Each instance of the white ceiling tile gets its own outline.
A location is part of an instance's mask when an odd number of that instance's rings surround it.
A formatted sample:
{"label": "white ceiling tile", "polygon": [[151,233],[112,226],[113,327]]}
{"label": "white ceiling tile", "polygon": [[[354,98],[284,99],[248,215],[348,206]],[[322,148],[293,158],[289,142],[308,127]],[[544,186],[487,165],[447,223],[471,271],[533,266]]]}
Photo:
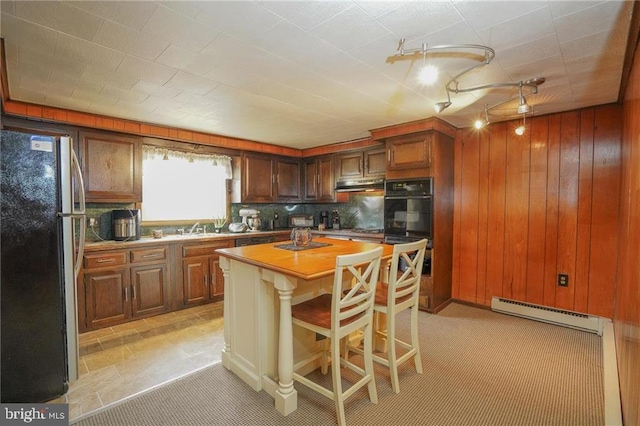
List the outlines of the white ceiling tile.
{"label": "white ceiling tile", "polygon": [[127,53],[131,55],[152,61],[156,59],[170,44],[166,41],[161,41],[156,37],[106,20],[95,39],[95,42],[101,45]]}
{"label": "white ceiling tile", "polygon": [[610,1],[609,2],[598,4],[594,6],[569,15],[565,15],[553,20],[558,36],[558,40],[563,43],[590,35],[602,32],[610,32],[623,22],[628,21],[629,17],[619,13],[626,2]]}
{"label": "white ceiling tile", "polygon": [[180,13],[189,17],[194,18],[200,13],[205,6],[205,2],[199,1],[180,1],[170,0],[168,1],[160,1],[159,3],[166,7],[174,10]]}
{"label": "white ceiling tile", "polygon": [[352,7],[342,12],[314,28],[311,33],[342,50],[348,51],[359,47],[371,41],[389,34],[389,30],[372,18],[361,9],[356,7]]}
{"label": "white ceiling tile", "polygon": [[20,47],[17,53],[16,58],[19,62],[27,64],[40,64],[45,63],[54,71],[58,71],[80,78],[86,67],[86,64],[81,62],[66,61],[55,55],[53,51],[47,52],[36,51],[29,46]]}
{"label": "white ceiling tile", "polygon": [[[50,2],[41,6],[3,0],[0,31],[5,41],[10,97],[14,99],[146,122],[297,147],[310,147],[368,135],[368,129],[434,116],[433,103],[446,97],[444,83],[471,62],[450,53],[430,51],[426,58],[442,70],[437,84],[427,87],[415,81],[423,58],[394,58],[400,36],[407,38],[405,49],[446,44],[486,44],[496,49],[497,58],[489,65],[459,77],[459,88],[540,77],[548,79],[538,93],[527,98],[538,114],[562,111],[617,100],[632,3],[615,0],[607,3],[547,0],[543,2],[375,1],[217,2],[133,1]],[[454,125],[466,126],[483,111],[484,104],[511,99],[514,87],[451,94],[453,105],[438,116]],[[61,19],[46,19],[57,14]],[[21,11],[23,19],[13,16]]]}
{"label": "white ceiling tile", "polygon": [[475,31],[479,31],[513,19],[547,6],[555,1],[473,1],[455,0],[454,6],[465,20]]}
{"label": "white ceiling tile", "polygon": [[10,0],[3,0],[0,4],[0,11],[13,15],[15,15],[15,5],[18,1]]}
{"label": "white ceiling tile", "polygon": [[46,98],[46,104],[54,107],[58,107],[71,110],[80,111],[85,111],[89,108],[90,102],[78,99],[74,99],[69,96],[62,96],[55,94],[47,93]]}
{"label": "white ceiling tile", "polygon": [[395,9],[377,19],[397,36],[409,40],[436,32],[462,21],[462,18],[450,2],[438,1],[422,1],[418,2],[404,2],[402,7]]}
{"label": "white ceiling tile", "polygon": [[375,1],[364,0],[360,1],[358,0],[353,2],[356,4],[371,16],[374,18],[378,18],[390,12],[403,6],[404,2],[400,1],[383,1],[373,0]]}
{"label": "white ceiling tile", "polygon": [[246,40],[252,40],[260,37],[263,32],[267,31],[283,19],[262,7],[256,3],[240,1],[236,2],[230,1],[228,2],[207,2],[205,8],[197,15],[196,20],[235,37]]}
{"label": "white ceiling tile", "polygon": [[10,94],[12,99],[16,99],[25,102],[37,104],[43,104],[46,100],[46,92],[42,91],[35,90],[31,88],[24,88],[16,85],[12,89]]}
{"label": "white ceiling tile", "polygon": [[211,99],[191,93],[186,92],[182,92],[173,98],[172,101],[174,100],[182,103],[185,105],[189,105],[194,106],[200,108],[207,107],[213,103]]}
{"label": "white ceiling tile", "polygon": [[15,12],[18,17],[46,26],[50,24],[55,29],[83,39],[91,41],[97,32],[103,20],[99,17],[66,3],[50,1],[21,1],[16,3],[15,8]]}
{"label": "white ceiling tile", "polygon": [[163,85],[169,81],[177,72],[176,70],[165,66],[127,55],[124,58],[118,68],[117,71],[129,77],[147,81],[156,84]]}
{"label": "white ceiling tile", "polygon": [[180,71],[178,71],[165,85],[165,86],[197,95],[205,95],[216,87],[217,83],[211,80]]}
{"label": "white ceiling tile", "polygon": [[141,29],[157,7],[158,5],[150,1],[71,1],[66,2],[76,7],[81,8],[96,15],[120,24],[137,30]]}
{"label": "white ceiling tile", "polygon": [[225,34],[221,34],[208,45],[199,53],[201,53],[220,60],[224,63],[229,64],[233,64],[239,67],[243,67],[258,63],[269,62],[270,54],[260,49],[251,44]]}
{"label": "white ceiling tile", "polygon": [[554,34],[512,47],[501,49],[496,51],[496,57],[495,61],[506,68],[511,68],[519,65],[528,64],[536,65],[534,63],[542,59],[561,55],[561,51],[555,34]]}
{"label": "white ceiling tile", "polygon": [[139,82],[138,78],[127,75],[119,71],[112,71],[99,67],[87,66],[82,74],[81,78],[83,82],[100,85],[102,87],[107,84],[116,87],[126,90],[130,90]]}
{"label": "white ceiling tile", "polygon": [[100,93],[104,87],[104,84],[100,82],[95,82],[87,81],[65,73],[54,70],[51,73],[49,81],[51,87],[68,88],[72,91],[75,90],[80,90],[84,92],[92,92],[96,94]]}
{"label": "white ceiling tile", "polygon": [[126,102],[131,103],[139,103],[145,100],[149,96],[139,92],[125,90],[115,87],[106,85],[101,92],[102,95],[109,97],[114,97]]}
{"label": "white ceiling tile", "polygon": [[552,15],[554,19],[562,16],[579,12],[597,5],[603,2],[592,0],[583,1],[577,0],[571,0],[569,1],[549,1],[549,6],[551,10]]}
{"label": "white ceiling tile", "polygon": [[55,49],[55,54],[66,60],[77,61],[83,63],[90,63],[96,66],[102,67],[109,70],[115,70],[123,60],[124,54],[116,50],[112,49],[74,37],[66,35],[61,33],[58,38],[58,42]]}
{"label": "white ceiling tile", "polygon": [[217,66],[223,63],[218,59],[214,58],[210,55],[200,54],[171,44],[154,62],[200,76],[204,76],[206,75]]}
{"label": "white ceiling tile", "polygon": [[160,5],[155,10],[145,23],[141,30],[144,33],[153,37],[173,43],[181,39],[188,30],[195,22],[192,18],[187,17],[176,11]]}
{"label": "white ceiling tile", "polygon": [[15,45],[19,44],[28,46],[36,50],[44,52],[51,52],[55,49],[58,36],[58,32],[54,30],[17,18],[13,15],[9,15],[3,12],[1,16],[2,18],[0,29],[0,34],[5,40],[6,45],[14,44]]}
{"label": "white ceiling tile", "polygon": [[114,105],[118,102],[118,97],[113,96],[109,96],[105,94],[101,94],[91,91],[85,91],[81,89],[75,89],[72,94],[72,98],[102,105]]}
{"label": "white ceiling tile", "polygon": [[265,1],[260,1],[259,4],[270,11],[304,30],[309,30],[319,25],[352,6],[352,2],[342,1],[324,1],[320,2],[306,1],[276,1],[269,0]]}
{"label": "white ceiling tile", "polygon": [[165,99],[171,99],[178,95],[180,91],[175,89],[156,84],[147,81],[139,80],[132,86],[131,90],[139,91],[140,92],[145,93],[153,97],[157,97]]}
{"label": "white ceiling tile", "polygon": [[484,44],[497,50],[501,50],[512,46],[516,46],[527,42],[531,40],[553,35],[555,31],[548,6],[537,10],[530,13],[502,23],[478,32],[479,37],[483,40]]}
{"label": "white ceiling tile", "polygon": [[194,51],[199,52],[212,42],[216,37],[220,35],[220,31],[214,29],[214,28],[207,26],[195,21],[192,21],[190,26],[186,30],[178,39],[172,43],[178,46]]}
{"label": "white ceiling tile", "polygon": [[602,52],[603,55],[623,56],[626,49],[626,34],[619,32],[612,34],[605,32],[601,32],[560,44],[560,48],[562,52],[563,58],[567,61],[594,54],[592,52]]}

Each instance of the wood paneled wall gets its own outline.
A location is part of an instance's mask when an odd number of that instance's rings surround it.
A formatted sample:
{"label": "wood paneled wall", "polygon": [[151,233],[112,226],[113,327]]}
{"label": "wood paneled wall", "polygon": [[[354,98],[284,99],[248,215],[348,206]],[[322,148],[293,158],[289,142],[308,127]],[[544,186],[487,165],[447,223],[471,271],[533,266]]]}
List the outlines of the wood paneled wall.
{"label": "wood paneled wall", "polygon": [[632,67],[623,103],[622,170],[620,221],[619,233],[620,237],[619,246],[620,258],[618,272],[618,280],[614,319],[623,419],[625,425],[640,425],[640,419],[640,47],[637,47],[635,57],[635,62]]}
{"label": "wood paneled wall", "polygon": [[[514,130],[520,123],[516,121],[495,123],[480,131],[473,128],[459,130],[455,142],[455,181],[453,298],[489,306],[492,296],[496,296],[612,318],[613,313],[618,244],[617,223],[620,198],[620,152],[621,108],[617,104],[598,107],[538,117],[528,121],[525,136],[516,136]],[[569,287],[558,287],[557,276],[561,273],[569,275]]]}

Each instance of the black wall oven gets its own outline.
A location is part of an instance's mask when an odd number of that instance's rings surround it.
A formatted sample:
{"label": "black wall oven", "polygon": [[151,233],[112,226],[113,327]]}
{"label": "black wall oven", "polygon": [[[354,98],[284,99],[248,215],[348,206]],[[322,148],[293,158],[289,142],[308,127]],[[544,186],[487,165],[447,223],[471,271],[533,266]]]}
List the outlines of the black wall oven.
{"label": "black wall oven", "polygon": [[384,207],[384,235],[385,243],[403,243],[427,238],[431,247],[433,219],[433,178],[422,178],[420,179],[394,180],[387,180],[385,184]]}

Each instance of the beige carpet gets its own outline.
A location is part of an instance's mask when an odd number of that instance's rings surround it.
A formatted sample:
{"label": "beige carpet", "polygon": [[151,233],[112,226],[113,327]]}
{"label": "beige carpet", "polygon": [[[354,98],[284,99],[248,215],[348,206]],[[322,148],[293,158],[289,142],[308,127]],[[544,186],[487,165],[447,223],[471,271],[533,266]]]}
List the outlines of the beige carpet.
{"label": "beige carpet", "polygon": [[[400,372],[400,393],[396,395],[391,389],[387,371],[380,365],[375,366],[379,402],[376,406],[369,402],[365,388],[346,401],[346,420],[351,425],[604,425],[604,406],[601,339],[597,335],[501,314],[457,304],[452,304],[436,315],[420,314],[421,346],[424,374],[418,375],[410,362]],[[150,425],[330,425],[336,422],[335,410],[332,402],[297,383],[299,409],[285,418],[276,412],[271,397],[263,391],[255,392],[221,365],[215,365],[78,422],[80,426]],[[402,316],[401,326],[405,339],[408,316]]]}

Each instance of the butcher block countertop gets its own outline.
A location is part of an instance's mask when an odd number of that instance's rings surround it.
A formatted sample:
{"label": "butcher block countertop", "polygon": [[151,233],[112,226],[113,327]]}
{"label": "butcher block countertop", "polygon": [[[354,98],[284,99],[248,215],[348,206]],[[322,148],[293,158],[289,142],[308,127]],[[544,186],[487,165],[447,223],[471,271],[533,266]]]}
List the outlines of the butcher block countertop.
{"label": "butcher block countertop", "polygon": [[217,249],[218,254],[225,257],[306,280],[310,280],[332,275],[335,269],[336,256],[366,251],[379,247],[383,247],[382,259],[391,258],[393,251],[393,245],[375,243],[371,242],[360,242],[327,238],[314,238],[313,243],[322,243],[331,245],[298,251],[293,251],[275,247],[286,243],[282,242],[240,247]]}

